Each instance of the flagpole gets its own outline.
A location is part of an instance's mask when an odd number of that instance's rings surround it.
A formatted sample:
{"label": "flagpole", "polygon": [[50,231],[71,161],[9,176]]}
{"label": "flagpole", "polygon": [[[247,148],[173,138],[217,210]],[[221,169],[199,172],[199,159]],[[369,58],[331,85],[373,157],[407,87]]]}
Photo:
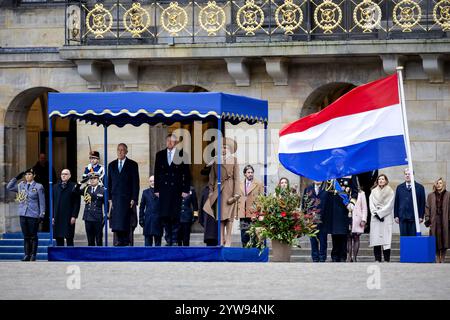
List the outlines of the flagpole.
{"label": "flagpole", "polygon": [[411,153],[410,141],[408,127],[404,93],[402,73],[403,67],[400,66],[396,68],[398,77],[398,85],[400,97],[400,101],[402,113],[403,124],[405,135],[404,135],[406,151],[407,152],[408,168],[411,179],[412,195],[415,220],[416,230],[416,236],[421,236],[421,232],[418,212],[417,197],[416,192],[414,175],[413,164]]}

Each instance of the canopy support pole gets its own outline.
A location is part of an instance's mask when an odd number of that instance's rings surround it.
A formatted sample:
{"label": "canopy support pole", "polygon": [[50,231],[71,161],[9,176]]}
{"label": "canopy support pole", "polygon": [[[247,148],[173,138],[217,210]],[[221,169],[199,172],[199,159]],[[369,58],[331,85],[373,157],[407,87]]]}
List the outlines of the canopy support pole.
{"label": "canopy support pole", "polygon": [[407,153],[408,169],[411,179],[412,195],[414,215],[415,219],[416,232],[416,236],[421,236],[421,232],[420,225],[418,209],[417,198],[415,185],[415,181],[411,151],[410,141],[408,127],[405,99],[402,74],[403,67],[397,67],[398,83],[402,113],[403,117],[402,116],[405,135],[404,136],[406,152]]}
{"label": "canopy support pole", "polygon": [[106,248],[108,245],[108,191],[108,163],[107,161],[108,157],[107,153],[108,147],[108,129],[107,125],[104,125],[104,182],[103,180],[104,188],[104,223],[104,228],[105,238],[104,242]]}
{"label": "canopy support pole", "polygon": [[268,141],[267,133],[268,125],[266,121],[264,123],[264,194],[267,195],[267,155],[267,139]]}
{"label": "canopy support pole", "polygon": [[217,235],[218,241],[218,246],[222,246],[221,231],[221,180],[222,148],[222,120],[220,116],[218,119],[218,124],[217,147],[218,169],[218,177],[217,188],[218,192],[217,203],[217,219],[218,237]]}
{"label": "canopy support pole", "polygon": [[49,213],[49,217],[50,241],[49,245],[52,246],[54,245],[53,238],[53,169],[52,171],[53,165],[53,135],[52,130],[53,132],[52,123],[52,119],[53,118],[49,117],[49,121],[48,128],[49,131],[48,136],[48,142],[49,164],[49,209],[48,207]]}

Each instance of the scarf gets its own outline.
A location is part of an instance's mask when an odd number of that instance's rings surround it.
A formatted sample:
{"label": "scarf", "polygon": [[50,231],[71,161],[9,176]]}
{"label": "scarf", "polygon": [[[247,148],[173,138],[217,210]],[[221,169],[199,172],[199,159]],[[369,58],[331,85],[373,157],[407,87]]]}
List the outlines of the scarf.
{"label": "scarf", "polygon": [[374,205],[378,208],[382,208],[385,207],[394,195],[394,192],[390,186],[386,185],[383,189],[378,186],[373,189],[371,193]]}
{"label": "scarf", "polygon": [[443,201],[444,195],[446,192],[445,188],[440,194],[438,191],[435,191],[436,201],[436,214],[440,216],[442,215],[443,209]]}

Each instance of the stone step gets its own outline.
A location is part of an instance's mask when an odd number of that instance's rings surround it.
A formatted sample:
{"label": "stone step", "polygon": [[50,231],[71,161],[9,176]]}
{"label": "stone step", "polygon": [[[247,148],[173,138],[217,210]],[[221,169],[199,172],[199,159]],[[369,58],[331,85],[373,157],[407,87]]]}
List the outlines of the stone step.
{"label": "stone step", "polygon": [[[21,232],[17,232],[15,233],[5,233],[2,235],[2,239],[23,239],[23,235]],[[38,238],[41,239],[50,239],[50,233],[45,233],[39,232],[38,234]]]}
{"label": "stone step", "polygon": [[[6,246],[23,246],[24,242],[24,240],[22,239],[8,239],[4,240],[0,240],[0,248]],[[38,245],[41,246],[48,246],[50,241],[49,239],[39,239],[38,241]],[[0,250],[1,252],[1,248]]]}
{"label": "stone step", "polygon": [[[21,253],[0,253],[0,261],[3,260],[3,261],[8,260],[20,261],[24,256],[23,252]],[[37,260],[41,261],[45,261],[49,259],[48,258],[47,253],[38,253],[37,256]]]}
{"label": "stone step", "polygon": [[[0,250],[0,253],[22,253],[22,255],[24,251],[24,247],[22,246],[2,246]],[[48,252],[47,248],[49,248],[46,246],[38,246],[38,253],[46,253]]]}
{"label": "stone step", "polygon": [[[304,255],[292,255],[291,258],[290,262],[312,262],[312,260],[310,256]],[[358,256],[357,261],[358,262],[374,262],[375,264],[375,260],[373,256]],[[391,256],[391,262],[400,262],[400,257]],[[326,263],[331,263],[331,259],[328,255]],[[269,256],[269,262],[271,257],[272,256]]]}

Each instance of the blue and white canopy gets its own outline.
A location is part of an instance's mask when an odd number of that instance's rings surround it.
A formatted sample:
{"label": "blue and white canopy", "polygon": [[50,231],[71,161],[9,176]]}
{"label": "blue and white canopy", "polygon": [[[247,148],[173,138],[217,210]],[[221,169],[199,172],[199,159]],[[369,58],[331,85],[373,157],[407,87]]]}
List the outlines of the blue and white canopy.
{"label": "blue and white canopy", "polygon": [[236,95],[214,92],[190,93],[166,92],[96,92],[94,93],[49,93],[48,113],[50,117],[56,116],[67,117],[100,125],[109,125],[113,124],[121,127],[127,124],[138,126],[144,123],[152,124],[163,123],[170,124],[174,122],[187,122],[195,120],[217,119],[221,116],[223,120],[233,123],[245,122],[252,124],[259,122],[268,122],[268,105],[267,101]]}

